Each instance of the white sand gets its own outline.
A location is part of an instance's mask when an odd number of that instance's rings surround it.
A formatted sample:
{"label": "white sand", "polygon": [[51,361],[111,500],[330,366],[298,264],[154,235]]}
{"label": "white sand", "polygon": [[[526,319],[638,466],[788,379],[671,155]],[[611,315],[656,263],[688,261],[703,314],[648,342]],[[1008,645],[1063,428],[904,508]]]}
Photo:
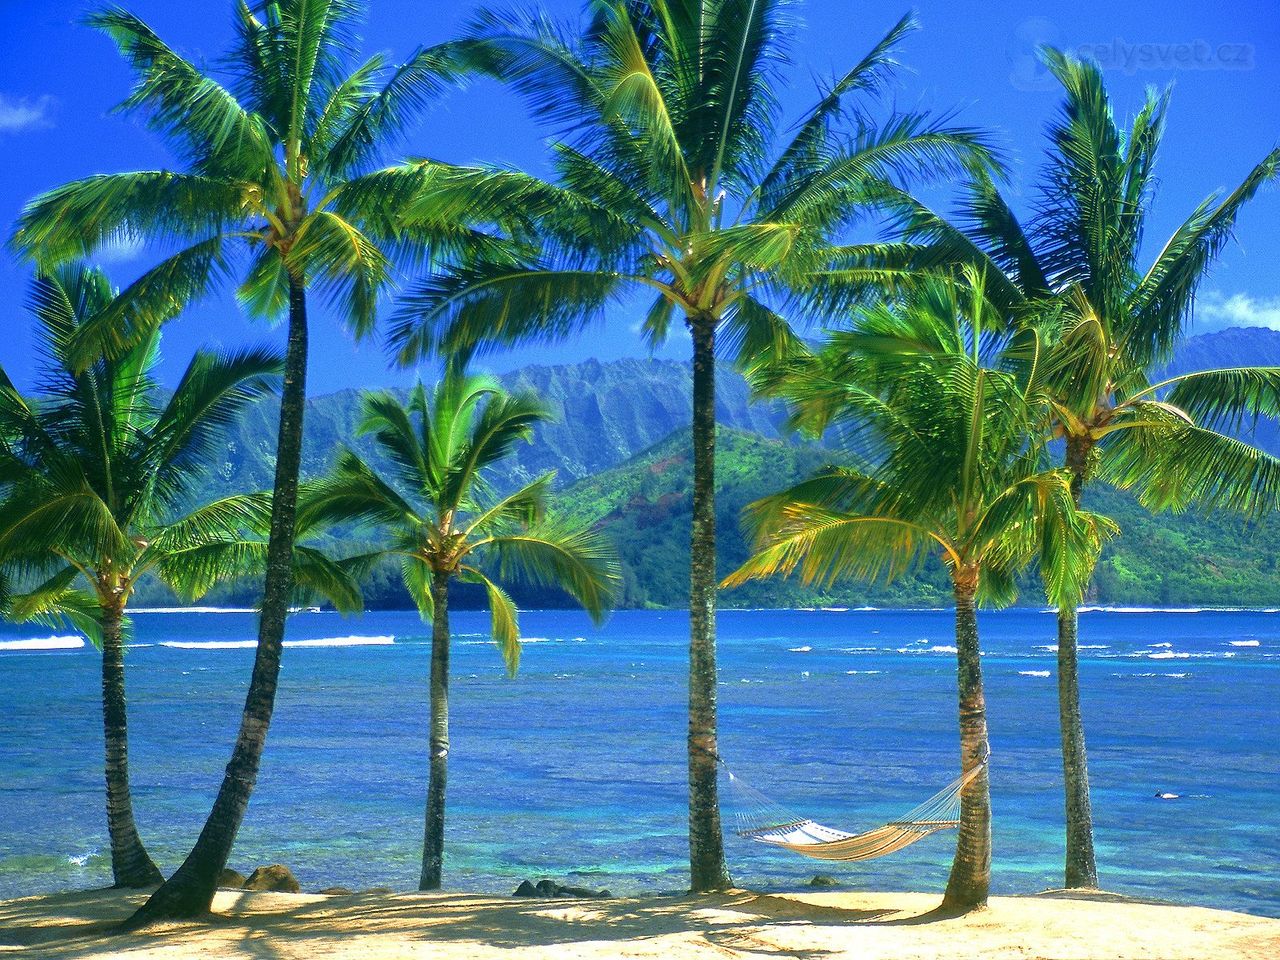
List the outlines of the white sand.
{"label": "white sand", "polygon": [[598,901],[549,901],[452,894],[357,895],[333,897],[223,891],[214,901],[219,915],[209,922],[171,925],[128,936],[110,934],[107,928],[143,900],[142,895],[97,891],[0,902],[0,956],[56,958],[123,957],[135,960],[238,958],[388,960],[395,958],[540,958],[562,960],[610,960],[614,958],[757,958],[943,960],[968,957],[1073,960],[1148,958],[1163,960],[1280,957],[1280,920],[1214,910],[1130,902],[1104,895],[1080,899],[1052,895],[995,898],[988,910],[957,918],[932,918],[937,896],[919,894],[821,893],[761,895],[743,891],[719,895]]}

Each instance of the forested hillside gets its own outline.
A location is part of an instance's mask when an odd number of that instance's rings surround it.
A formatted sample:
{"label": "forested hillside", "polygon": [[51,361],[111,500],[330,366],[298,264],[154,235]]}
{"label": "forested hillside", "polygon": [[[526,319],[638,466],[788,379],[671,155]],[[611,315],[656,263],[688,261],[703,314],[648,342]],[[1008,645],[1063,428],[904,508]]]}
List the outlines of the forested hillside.
{"label": "forested hillside", "polygon": [[[690,371],[687,363],[633,360],[528,367],[501,378],[508,388],[535,390],[555,410],[557,421],[539,428],[534,443],[521,447],[504,485],[519,483],[547,470],[556,470],[563,509],[605,525],[624,559],[626,606],[681,606],[687,589],[690,469],[687,430],[690,414]],[[1151,517],[1126,494],[1094,487],[1090,504],[1120,522],[1123,535],[1106,549],[1091,599],[1101,603],[1147,605],[1280,605],[1280,517],[1249,524],[1228,514]],[[735,372],[721,372],[717,415],[723,431],[718,467],[721,570],[727,572],[743,560],[748,548],[738,523],[743,505],[842,457],[837,445],[821,446],[782,436],[784,413],[777,404],[751,404],[746,384]],[[906,605],[946,603],[946,580],[940,569],[928,567],[894,585],[839,584],[827,590],[805,589],[794,583],[753,584],[723,595],[726,606]],[[226,437],[225,454],[208,484],[208,496],[270,485],[275,411],[265,402],[250,412]],[[325,470],[341,444],[352,444],[377,463],[368,443],[354,435],[359,418],[359,392],[350,390],[310,400],[303,473],[314,477]],[[1178,371],[1248,363],[1280,363],[1280,331],[1233,329],[1190,339],[1170,369]],[[377,571],[369,583],[368,602],[373,607],[406,606],[391,568]],[[254,584],[221,590],[212,601],[251,603]],[[1280,453],[1280,431],[1266,422],[1257,426],[1256,438],[1270,451]],[[360,549],[362,534],[343,530],[327,544],[338,552]],[[161,590],[148,584],[138,599],[144,603],[172,602]],[[553,596],[531,591],[518,598],[527,605],[556,602]],[[1041,602],[1033,577],[1027,578],[1022,603]]]}

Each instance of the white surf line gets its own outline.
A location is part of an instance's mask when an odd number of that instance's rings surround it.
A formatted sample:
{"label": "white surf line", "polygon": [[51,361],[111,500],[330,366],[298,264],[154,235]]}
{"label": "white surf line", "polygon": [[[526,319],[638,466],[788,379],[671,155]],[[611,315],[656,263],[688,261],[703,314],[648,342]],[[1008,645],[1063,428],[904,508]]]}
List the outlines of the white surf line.
{"label": "white surf line", "polygon": [[85,638],[78,636],[52,636],[43,638],[25,638],[10,640],[0,640],[0,651],[10,650],[21,651],[60,650],[79,649],[85,646]]}

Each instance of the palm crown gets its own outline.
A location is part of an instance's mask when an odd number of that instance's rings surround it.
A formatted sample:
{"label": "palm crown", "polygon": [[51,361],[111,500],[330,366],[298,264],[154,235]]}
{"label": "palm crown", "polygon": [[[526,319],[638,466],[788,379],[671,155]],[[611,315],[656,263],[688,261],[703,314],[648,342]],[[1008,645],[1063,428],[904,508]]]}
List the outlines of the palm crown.
{"label": "palm crown", "polygon": [[[1051,601],[1078,603],[1102,540],[1112,529],[1106,520],[1073,508],[1069,474],[1047,467],[1043,425],[1053,416],[1040,339],[1033,329],[1003,334],[1000,310],[986,299],[981,277],[972,271],[963,284],[935,278],[924,282],[901,303],[862,310],[849,330],[834,334],[818,354],[798,360],[771,388],[793,404],[795,423],[817,433],[834,426],[850,432],[869,459],[867,468],[836,468],[748,508],[759,551],[726,581],[732,585],[753,577],[796,572],[808,583],[850,576],[868,579],[897,577],[930,555],[942,556],[954,581],[992,604],[1007,604],[1016,597],[1014,576],[1031,561],[1038,561]],[[885,338],[916,344],[917,350],[886,354],[880,349]]]}
{"label": "palm crown", "polygon": [[[261,498],[236,495],[192,510],[191,499],[223,429],[244,406],[268,392],[281,364],[275,354],[251,349],[227,357],[201,351],[194,357],[167,403],[150,375],[159,353],[156,331],[114,359],[101,357],[82,371],[72,362],[71,349],[80,331],[120,304],[104,273],[72,265],[36,279],[31,298],[46,355],[41,397],[25,400],[5,377],[0,383],[0,473],[9,493],[0,509],[0,557],[29,587],[41,574],[50,577],[13,603],[18,618],[68,616],[95,637],[98,605],[123,608],[139,577],[153,571],[189,599],[200,595],[221,578],[246,572],[251,548],[243,546],[264,513]],[[89,595],[74,585],[83,576]]]}
{"label": "palm crown", "polygon": [[788,138],[777,137],[780,119],[772,87],[787,57],[787,37],[794,27],[782,2],[628,3],[612,0],[592,5],[592,18],[580,37],[570,35],[542,17],[482,15],[451,54],[460,63],[510,81],[562,136],[553,148],[557,178],[553,183],[511,170],[448,169],[402,213],[405,224],[440,222],[445,212],[470,202],[476,223],[509,227],[495,251],[425,279],[407,292],[392,334],[403,359],[531,338],[558,339],[601,317],[605,306],[622,293],[648,291],[654,298],[642,328],[650,343],[663,341],[677,312],[693,326],[725,324],[745,355],[789,344],[791,334],[772,306],[803,291],[807,274],[863,250],[837,243],[886,183],[902,186],[989,163],[991,155],[979,134],[916,114],[895,114],[878,127],[849,99],[879,90],[892,76],[896,48],[915,23],[904,17],[859,63],[826,89]]}
{"label": "palm crown", "polygon": [[617,563],[609,546],[593,531],[547,518],[546,504],[553,473],[499,497],[492,489],[492,471],[521,442],[529,440],[533,426],[547,417],[545,409],[533,395],[505,393],[492,379],[450,372],[430,397],[420,383],[404,405],[387,393],[367,396],[361,433],[371,434],[392,465],[392,477],[384,479],[352,451],[342,452],[331,475],[309,488],[299,512],[303,523],[363,522],[386,528],[391,542],[382,553],[400,558],[405,586],[426,620],[434,614],[433,581],[456,579],[483,585],[491,612],[493,636],[513,674],[518,667],[520,651],[517,612],[498,580],[511,577],[568,591],[594,618],[600,618],[611,603],[619,579]]}
{"label": "palm crown", "polygon": [[1256,367],[1201,371],[1159,380],[1150,374],[1168,361],[1189,320],[1199,284],[1228,241],[1242,208],[1280,169],[1280,149],[1271,152],[1230,194],[1207,197],[1171,235],[1148,266],[1141,267],[1142,242],[1155,188],[1155,158],[1163,134],[1168,95],[1151,93],[1127,130],[1117,125],[1099,67],[1048,49],[1045,60],[1067,93],[1061,111],[1049,130],[1051,148],[1035,213],[1025,227],[989,178],[973,181],[955,222],[950,222],[900,193],[894,202],[908,241],[897,249],[896,264],[914,267],[960,262],[979,265],[987,274],[992,297],[1015,322],[1039,326],[1047,349],[1048,385],[1054,397],[1055,429],[1067,439],[1068,464],[1077,478],[1076,493],[1090,471],[1122,486],[1137,486],[1145,504],[1156,507],[1219,503],[1253,509],[1275,503],[1280,489],[1280,463],[1220,431],[1246,416],[1280,413],[1280,369]]}
{"label": "palm crown", "polygon": [[143,326],[206,291],[228,268],[243,267],[239,298],[252,313],[277,317],[288,303],[290,283],[324,289],[344,322],[357,336],[371,331],[379,292],[388,280],[392,253],[409,251],[409,240],[448,241],[392,228],[385,184],[374,167],[448,75],[441,53],[422,50],[394,68],[381,54],[353,66],[349,57],[359,5],[343,0],[274,0],[254,7],[240,2],[235,19],[237,42],[217,74],[196,65],[165,44],[141,19],[117,7],[96,13],[87,20],[112,38],[137,75],[136,87],[121,108],[142,113],[185,163],[186,171],[155,170],[92,176],[51,190],[27,205],[12,241],[16,249],[49,263],[89,254],[106,241],[122,237],[158,241],[178,249],[136,281],[123,302],[83,331],[82,358],[103,344],[119,349]]}

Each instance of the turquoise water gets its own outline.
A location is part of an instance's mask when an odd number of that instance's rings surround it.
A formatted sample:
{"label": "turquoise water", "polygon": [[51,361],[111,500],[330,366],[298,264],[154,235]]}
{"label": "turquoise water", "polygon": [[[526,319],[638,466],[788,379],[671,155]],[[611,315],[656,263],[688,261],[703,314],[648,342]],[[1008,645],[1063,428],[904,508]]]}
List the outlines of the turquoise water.
{"label": "turquoise water", "polygon": [[[523,613],[527,644],[520,677],[507,680],[480,613],[456,613],[446,885],[457,889],[508,892],[523,878],[550,876],[621,893],[674,890],[686,885],[683,745],[685,614],[620,612],[600,632],[574,612]],[[1101,876],[1111,890],[1280,916],[1280,612],[1093,612],[1081,615],[1082,673]],[[728,611],[720,614],[721,751],[742,778],[795,810],[837,827],[863,829],[910,809],[956,775],[955,693],[950,611]],[[242,871],[276,860],[291,865],[304,887],[416,886],[426,774],[427,631],[413,614],[395,612],[345,619],[333,614],[299,614],[290,621],[289,640],[319,642],[286,649],[276,716],[258,787],[230,864]],[[22,650],[49,631],[3,627],[0,636],[0,898],[109,883],[102,798],[98,658],[93,648]],[[133,785],[140,830],[161,867],[174,869],[201,826],[229,754],[249,674],[255,618],[248,613],[139,613],[128,665]],[[1053,666],[1054,618],[1038,610],[1012,610],[981,616],[992,749],[996,893],[1030,892],[1061,884],[1061,800]],[[788,888],[824,871],[853,888],[942,890],[955,838],[944,832],[890,858],[859,864],[820,864],[731,837],[728,848],[734,880],[758,888]]]}

